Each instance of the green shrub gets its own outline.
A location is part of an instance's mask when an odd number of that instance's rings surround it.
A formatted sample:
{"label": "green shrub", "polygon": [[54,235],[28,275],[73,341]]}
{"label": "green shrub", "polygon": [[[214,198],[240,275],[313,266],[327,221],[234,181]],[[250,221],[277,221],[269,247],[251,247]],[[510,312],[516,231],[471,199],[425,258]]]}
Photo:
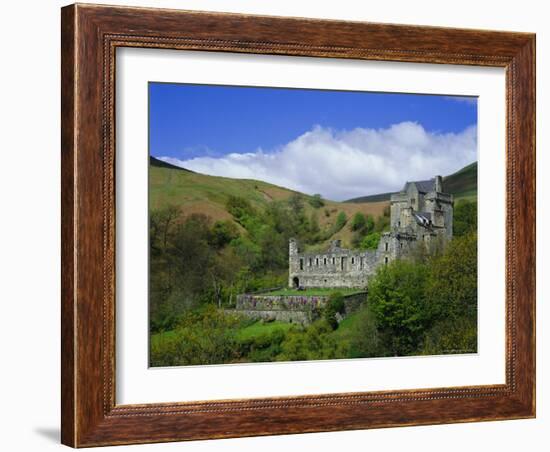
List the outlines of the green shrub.
{"label": "green shrub", "polygon": [[340,340],[332,335],[332,328],[322,318],[312,324],[304,330],[292,330],[288,332],[284,340],[281,344],[281,352],[277,357],[277,361],[317,360],[320,359],[330,359],[345,358],[349,356],[349,342]]}
{"label": "green shrub", "polygon": [[366,250],[370,249],[371,250],[376,250],[378,247],[381,236],[381,232],[374,232],[370,234],[369,234],[362,239],[359,246],[362,249]]}
{"label": "green shrub", "polygon": [[342,328],[346,320],[350,319],[353,323],[346,333],[346,336],[350,342],[350,358],[357,358],[380,357],[388,356],[388,352],[384,347],[379,333],[377,328],[375,316],[367,303],[363,303],[359,310],[354,314],[346,319],[340,326],[338,330],[339,332]]}
{"label": "green shrub", "polygon": [[454,238],[447,246],[444,252],[431,260],[429,276],[426,288],[426,298],[427,306],[437,319],[450,319],[465,316],[475,318],[477,311],[477,291],[478,287],[477,272],[477,233],[473,232],[463,236]]}
{"label": "green shrub", "polygon": [[477,201],[471,201],[463,199],[458,201],[454,207],[453,218],[453,236],[462,236],[477,231]]}
{"label": "green shrub", "polygon": [[354,231],[359,231],[366,227],[367,221],[367,220],[364,214],[360,212],[358,212],[353,216],[351,224],[351,229]]}
{"label": "green shrub", "polygon": [[211,232],[210,236],[209,241],[214,247],[218,249],[222,248],[233,240],[239,237],[239,232],[235,223],[231,221],[226,220],[224,221],[216,221],[213,226]]}
{"label": "green shrub", "polygon": [[314,236],[320,232],[320,228],[319,224],[318,215],[316,211],[313,211],[311,215],[310,220],[310,224],[309,231],[310,229],[310,234]]}
{"label": "green shrub", "polygon": [[237,361],[240,357],[240,349],[236,337],[236,331],[242,320],[235,316],[227,315],[211,305],[196,311],[189,312],[181,318],[178,327],[169,333],[162,333],[151,336],[150,366],[165,366],[211,364],[229,363]]}
{"label": "green shrub", "polygon": [[311,206],[315,208],[319,208],[324,206],[325,204],[320,194],[315,194],[309,198],[308,201]]}
{"label": "green shrub", "polygon": [[229,213],[238,219],[246,215],[250,215],[254,213],[254,210],[252,206],[249,201],[244,198],[237,196],[232,195],[228,197],[226,203],[226,207]]}
{"label": "green shrub", "polygon": [[341,292],[333,292],[329,297],[323,310],[323,317],[327,323],[334,331],[338,326],[338,322],[335,314],[343,314],[345,309],[344,297]]}
{"label": "green shrub", "polygon": [[431,355],[461,353],[477,353],[477,322],[475,317],[468,317],[464,316],[458,318],[441,320],[434,325],[426,334],[421,352],[425,355]]}
{"label": "green shrub", "polygon": [[340,212],[337,216],[336,221],[334,227],[334,233],[340,231],[345,225],[347,221],[347,217],[345,213],[346,212]]}

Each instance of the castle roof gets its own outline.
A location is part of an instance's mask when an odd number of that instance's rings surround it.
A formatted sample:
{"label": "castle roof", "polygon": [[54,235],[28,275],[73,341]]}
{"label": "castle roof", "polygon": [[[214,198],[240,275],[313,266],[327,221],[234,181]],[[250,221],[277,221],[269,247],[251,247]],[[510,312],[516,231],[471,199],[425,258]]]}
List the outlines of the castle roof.
{"label": "castle roof", "polygon": [[404,192],[407,191],[407,186],[410,184],[414,184],[419,192],[422,193],[427,193],[435,190],[435,178],[432,178],[432,179],[420,181],[407,182],[404,187],[402,191]]}

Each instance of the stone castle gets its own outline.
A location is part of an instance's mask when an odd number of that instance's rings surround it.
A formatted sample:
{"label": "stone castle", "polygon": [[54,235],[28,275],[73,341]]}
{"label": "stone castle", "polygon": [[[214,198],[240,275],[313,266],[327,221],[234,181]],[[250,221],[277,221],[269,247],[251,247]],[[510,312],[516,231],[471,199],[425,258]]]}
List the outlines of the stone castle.
{"label": "stone castle", "polygon": [[379,266],[408,255],[420,246],[424,246],[429,252],[437,242],[446,242],[452,238],[453,224],[453,196],[443,192],[441,175],[430,180],[411,182],[407,182],[400,192],[391,195],[390,206],[390,231],[382,234],[377,250],[353,250],[341,248],[340,240],[334,240],[326,252],[300,252],[297,240],[291,239],[289,245],[289,288],[321,288],[332,287],[363,288],[367,287],[369,277],[373,275]]}

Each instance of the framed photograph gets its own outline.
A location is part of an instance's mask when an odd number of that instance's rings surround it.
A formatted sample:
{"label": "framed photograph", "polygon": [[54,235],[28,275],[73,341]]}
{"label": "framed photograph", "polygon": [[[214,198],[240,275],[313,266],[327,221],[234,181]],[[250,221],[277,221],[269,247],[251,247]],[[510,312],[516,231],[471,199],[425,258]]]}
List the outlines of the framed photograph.
{"label": "framed photograph", "polygon": [[525,418],[535,417],[535,38],[534,34],[75,4],[62,8],[62,443],[78,447]]}

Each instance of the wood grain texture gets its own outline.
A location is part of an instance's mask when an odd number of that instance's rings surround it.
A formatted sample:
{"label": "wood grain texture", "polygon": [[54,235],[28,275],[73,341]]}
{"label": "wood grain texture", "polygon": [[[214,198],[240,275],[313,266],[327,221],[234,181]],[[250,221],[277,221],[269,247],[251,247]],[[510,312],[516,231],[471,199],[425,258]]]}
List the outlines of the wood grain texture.
{"label": "wood grain texture", "polygon": [[[534,417],[535,409],[535,37],[531,34],[241,15],[77,4],[62,9],[62,442],[73,447],[370,428]],[[114,74],[116,48],[124,46],[413,62],[506,67],[507,136],[506,303],[506,384],[502,385],[218,401],[116,406],[115,401],[115,207]]]}
{"label": "wood grain texture", "polygon": [[61,104],[62,115],[61,152],[61,172],[62,176],[61,187],[61,225],[62,229],[61,252],[62,259],[61,286],[62,307],[61,332],[61,377],[62,403],[61,410],[63,417],[61,439],[64,444],[75,444],[74,429],[76,388],[74,384],[75,369],[74,356],[76,334],[74,319],[76,313],[74,291],[74,252],[75,248],[74,231],[74,170],[73,166],[75,146],[74,140],[75,118],[74,93],[75,71],[74,8],[62,9],[61,50],[62,81],[61,88],[62,95]]}

